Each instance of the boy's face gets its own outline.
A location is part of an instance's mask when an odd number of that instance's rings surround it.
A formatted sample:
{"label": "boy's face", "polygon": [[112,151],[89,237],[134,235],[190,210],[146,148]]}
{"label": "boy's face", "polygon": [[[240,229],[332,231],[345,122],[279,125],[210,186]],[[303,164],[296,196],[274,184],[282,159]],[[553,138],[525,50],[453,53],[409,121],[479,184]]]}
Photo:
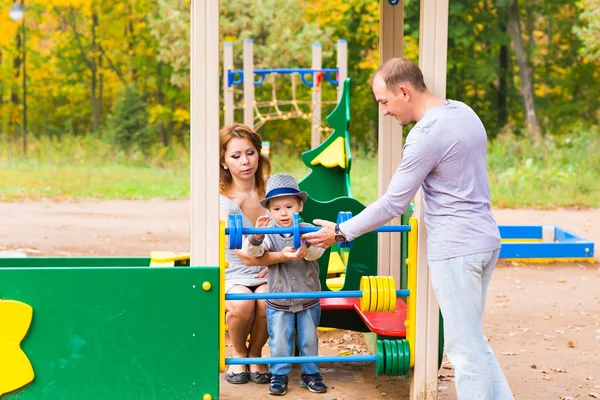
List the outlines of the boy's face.
{"label": "boy's face", "polygon": [[288,227],[293,225],[293,214],[302,211],[302,204],[299,198],[295,196],[282,196],[280,197],[276,197],[269,201],[268,205],[271,216],[275,223],[281,226]]}

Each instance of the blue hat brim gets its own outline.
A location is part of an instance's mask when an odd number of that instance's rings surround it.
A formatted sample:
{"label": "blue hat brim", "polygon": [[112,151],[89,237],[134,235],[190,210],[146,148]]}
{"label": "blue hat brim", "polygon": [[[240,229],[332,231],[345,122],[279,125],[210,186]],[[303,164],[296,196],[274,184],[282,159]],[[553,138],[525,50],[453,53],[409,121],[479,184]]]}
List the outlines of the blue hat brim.
{"label": "blue hat brim", "polygon": [[300,198],[303,203],[305,202],[308,196],[309,195],[305,192],[301,191],[294,193],[287,193],[277,194],[266,198],[258,202],[263,208],[268,208],[268,203],[271,199],[279,197],[288,196],[295,196]]}

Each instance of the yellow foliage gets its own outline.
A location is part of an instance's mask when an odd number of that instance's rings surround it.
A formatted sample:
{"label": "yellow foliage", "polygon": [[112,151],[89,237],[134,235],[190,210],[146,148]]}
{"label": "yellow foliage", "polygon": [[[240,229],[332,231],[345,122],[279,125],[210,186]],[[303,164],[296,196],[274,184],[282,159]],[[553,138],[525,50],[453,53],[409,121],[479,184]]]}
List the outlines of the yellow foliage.
{"label": "yellow foliage", "polygon": [[177,122],[184,123],[189,123],[190,119],[190,114],[188,109],[176,109],[173,116],[173,120]]}

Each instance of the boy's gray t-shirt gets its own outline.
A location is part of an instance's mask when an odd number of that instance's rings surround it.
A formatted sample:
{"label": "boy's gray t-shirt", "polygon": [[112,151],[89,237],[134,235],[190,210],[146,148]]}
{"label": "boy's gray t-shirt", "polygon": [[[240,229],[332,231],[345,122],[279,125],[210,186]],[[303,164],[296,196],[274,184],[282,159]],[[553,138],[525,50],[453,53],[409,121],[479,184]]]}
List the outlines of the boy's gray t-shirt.
{"label": "boy's gray t-shirt", "polygon": [[341,231],[351,240],[386,223],[404,212],[422,184],[424,199],[424,217],[428,235],[428,259],[434,261],[492,251],[501,247],[499,231],[491,209],[490,192],[486,164],[487,138],[485,128],[476,113],[467,104],[449,99],[447,104],[427,110],[421,119],[408,134],[403,150],[403,158],[395,173],[385,194],[359,214],[340,225]]}

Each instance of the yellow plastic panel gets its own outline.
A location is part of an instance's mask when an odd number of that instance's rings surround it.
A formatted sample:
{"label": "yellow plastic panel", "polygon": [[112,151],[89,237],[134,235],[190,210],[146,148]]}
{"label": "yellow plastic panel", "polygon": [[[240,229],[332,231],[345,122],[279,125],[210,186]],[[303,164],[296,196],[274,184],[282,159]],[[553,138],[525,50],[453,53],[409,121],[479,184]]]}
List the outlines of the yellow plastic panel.
{"label": "yellow plastic panel", "polygon": [[33,368],[28,358],[19,345],[28,332],[31,323],[33,312],[33,308],[29,305],[21,302],[9,300],[0,300],[0,337],[0,355],[2,355],[2,361],[0,364],[0,397],[6,393],[16,390],[30,383],[34,378],[34,373]]}
{"label": "yellow plastic panel", "polygon": [[324,150],[316,157],[311,161],[311,165],[316,165],[321,164],[328,168],[332,168],[338,166],[345,170],[346,166],[346,158],[345,153],[344,138],[338,137]]}
{"label": "yellow plastic panel", "polygon": [[343,261],[338,252],[332,251],[331,253],[330,251],[330,256],[328,266],[328,274],[340,274],[344,272],[345,266]]}

